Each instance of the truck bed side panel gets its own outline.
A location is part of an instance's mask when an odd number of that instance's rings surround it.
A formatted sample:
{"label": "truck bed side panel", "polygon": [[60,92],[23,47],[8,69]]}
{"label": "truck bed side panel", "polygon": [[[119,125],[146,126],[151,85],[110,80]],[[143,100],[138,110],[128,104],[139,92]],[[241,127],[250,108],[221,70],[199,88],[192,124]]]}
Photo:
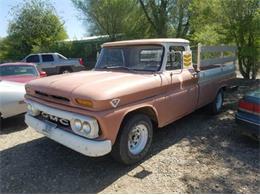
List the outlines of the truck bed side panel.
{"label": "truck bed side panel", "polygon": [[199,108],[212,102],[214,99],[219,89],[228,85],[231,80],[235,77],[235,66],[234,64],[230,64],[228,65],[220,66],[216,66],[216,68],[212,68],[204,70],[199,73],[199,82],[198,80],[199,88],[199,99],[197,108]]}

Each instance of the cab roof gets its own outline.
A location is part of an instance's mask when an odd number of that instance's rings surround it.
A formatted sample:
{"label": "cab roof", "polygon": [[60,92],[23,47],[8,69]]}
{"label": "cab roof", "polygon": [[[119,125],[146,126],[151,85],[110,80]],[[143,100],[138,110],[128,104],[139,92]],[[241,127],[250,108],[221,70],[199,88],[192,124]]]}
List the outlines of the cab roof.
{"label": "cab roof", "polygon": [[120,41],[112,42],[108,42],[103,44],[102,47],[122,46],[129,45],[147,45],[154,44],[171,43],[178,43],[189,44],[189,41],[184,39],[176,38],[159,38],[157,39],[146,39],[132,40]]}

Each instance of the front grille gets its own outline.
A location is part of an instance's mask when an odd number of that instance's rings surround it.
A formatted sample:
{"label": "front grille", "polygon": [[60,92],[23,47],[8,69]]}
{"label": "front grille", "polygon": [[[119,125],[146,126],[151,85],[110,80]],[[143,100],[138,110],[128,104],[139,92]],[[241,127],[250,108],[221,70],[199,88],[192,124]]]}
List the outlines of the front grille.
{"label": "front grille", "polygon": [[[69,120],[62,119],[58,117],[47,114],[48,113],[41,112],[40,115],[36,116],[36,118],[42,121],[49,121],[56,124],[58,128],[63,129],[69,131],[71,131],[71,127],[70,122]],[[67,125],[63,124],[65,123],[60,121],[62,120],[67,121]]]}
{"label": "front grille", "polygon": [[36,94],[42,96],[48,97],[48,94],[38,91],[35,91]]}
{"label": "front grille", "polygon": [[52,95],[42,92],[38,91],[35,91],[35,94],[40,95],[38,96],[49,97],[53,99],[57,99],[56,100],[69,102],[70,100],[68,98],[60,96]]}
{"label": "front grille", "polygon": [[64,97],[59,96],[51,95],[52,98],[57,99],[64,101],[70,102],[69,101],[69,99]]}

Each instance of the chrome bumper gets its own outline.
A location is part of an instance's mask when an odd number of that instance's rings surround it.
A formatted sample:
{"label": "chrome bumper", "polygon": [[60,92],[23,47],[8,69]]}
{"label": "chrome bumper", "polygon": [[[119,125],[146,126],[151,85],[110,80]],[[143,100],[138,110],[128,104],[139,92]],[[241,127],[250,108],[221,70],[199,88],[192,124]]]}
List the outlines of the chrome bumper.
{"label": "chrome bumper", "polygon": [[110,140],[98,141],[94,140],[90,140],[71,133],[65,131],[52,125],[39,120],[28,114],[25,115],[25,120],[26,124],[34,129],[38,132],[63,145],[84,155],[93,157],[102,156],[110,152],[112,148],[112,145]]}

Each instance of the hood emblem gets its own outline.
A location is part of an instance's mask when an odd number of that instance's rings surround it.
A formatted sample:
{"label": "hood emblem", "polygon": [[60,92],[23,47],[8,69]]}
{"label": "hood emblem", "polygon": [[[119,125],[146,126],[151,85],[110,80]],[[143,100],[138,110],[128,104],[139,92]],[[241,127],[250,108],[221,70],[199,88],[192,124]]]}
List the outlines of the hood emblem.
{"label": "hood emblem", "polygon": [[116,108],[118,105],[120,101],[120,99],[112,99],[110,102],[110,103],[112,106],[112,107]]}

